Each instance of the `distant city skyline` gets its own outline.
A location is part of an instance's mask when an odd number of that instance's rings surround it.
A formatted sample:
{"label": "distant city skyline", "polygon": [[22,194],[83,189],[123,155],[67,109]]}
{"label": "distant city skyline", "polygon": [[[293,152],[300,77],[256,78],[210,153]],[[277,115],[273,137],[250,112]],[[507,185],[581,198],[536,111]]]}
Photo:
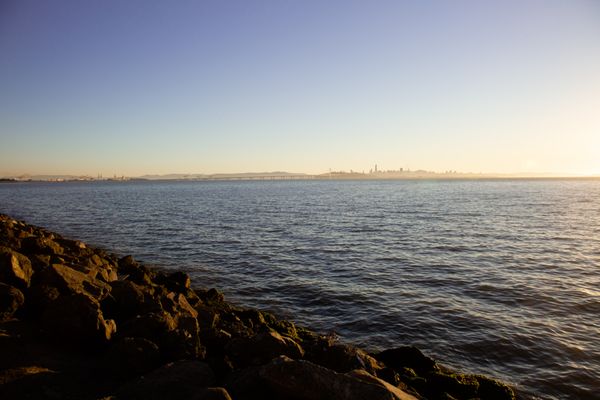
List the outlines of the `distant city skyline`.
{"label": "distant city skyline", "polygon": [[511,0],[501,2],[373,1],[183,1],[174,3],[108,0],[103,2],[8,0],[0,8],[0,176],[41,175],[134,176],[177,173],[200,174],[284,171],[318,174],[333,170],[369,171],[377,163],[381,169],[415,168],[424,170],[503,174],[520,173],[590,176],[600,174],[600,7],[599,1]]}

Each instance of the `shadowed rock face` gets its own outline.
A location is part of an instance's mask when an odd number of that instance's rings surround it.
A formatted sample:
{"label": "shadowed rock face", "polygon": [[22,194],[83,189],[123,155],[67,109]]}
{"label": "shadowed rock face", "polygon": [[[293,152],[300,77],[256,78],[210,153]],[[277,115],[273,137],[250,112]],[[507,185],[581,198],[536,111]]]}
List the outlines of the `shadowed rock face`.
{"label": "shadowed rock face", "polygon": [[0,321],[4,321],[9,320],[13,317],[17,310],[23,306],[25,300],[22,292],[18,289],[14,287],[1,283],[0,284]]}
{"label": "shadowed rock face", "polygon": [[0,399],[97,399],[101,398],[122,399],[338,399],[343,400],[366,399],[515,399],[512,390],[499,382],[482,376],[457,374],[437,364],[414,347],[400,347],[371,355],[360,349],[339,343],[264,312],[237,307],[227,302],[218,290],[194,288],[189,276],[180,271],[170,273],[145,267],[129,256],[120,257],[0,214],[0,381]]}
{"label": "shadowed rock face", "polygon": [[315,400],[341,400],[360,399],[383,400],[416,400],[416,397],[386,383],[363,370],[357,370],[344,374],[338,373],[305,360],[292,360],[283,356],[261,367],[258,374],[270,389],[281,398]]}
{"label": "shadowed rock face", "polygon": [[150,400],[154,399],[158,400],[167,399],[181,399],[202,398],[197,395],[209,387],[214,387],[216,380],[214,373],[208,364],[203,362],[188,360],[169,363],[149,373],[122,387],[118,392],[118,396],[127,399],[145,399]]}

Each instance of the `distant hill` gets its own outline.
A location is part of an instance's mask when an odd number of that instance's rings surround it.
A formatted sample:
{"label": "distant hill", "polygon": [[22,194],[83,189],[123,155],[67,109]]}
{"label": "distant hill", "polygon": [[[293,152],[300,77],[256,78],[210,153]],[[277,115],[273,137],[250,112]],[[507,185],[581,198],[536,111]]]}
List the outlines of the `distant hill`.
{"label": "distant hill", "polygon": [[282,171],[274,171],[270,172],[256,172],[234,173],[199,174],[180,174],[150,175],[143,175],[139,177],[140,179],[155,180],[192,180],[215,179],[233,179],[237,178],[244,179],[248,179],[260,177],[285,177],[296,176],[294,177],[307,176],[303,173],[293,173]]}

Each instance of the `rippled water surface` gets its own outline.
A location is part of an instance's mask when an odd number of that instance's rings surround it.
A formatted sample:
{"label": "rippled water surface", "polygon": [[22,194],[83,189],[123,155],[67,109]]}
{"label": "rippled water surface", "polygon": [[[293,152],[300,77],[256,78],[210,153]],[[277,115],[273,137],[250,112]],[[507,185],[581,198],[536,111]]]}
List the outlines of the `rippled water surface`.
{"label": "rippled water surface", "polygon": [[512,383],[526,395],[544,398],[600,399],[600,181],[550,180],[500,181],[290,181],[222,182],[36,183],[0,184],[0,211],[122,254],[131,254],[148,263],[190,272],[199,285],[220,287],[230,299],[243,304],[268,309],[321,332],[335,332],[345,340],[376,349],[412,343],[448,365],[472,372],[489,374]]}

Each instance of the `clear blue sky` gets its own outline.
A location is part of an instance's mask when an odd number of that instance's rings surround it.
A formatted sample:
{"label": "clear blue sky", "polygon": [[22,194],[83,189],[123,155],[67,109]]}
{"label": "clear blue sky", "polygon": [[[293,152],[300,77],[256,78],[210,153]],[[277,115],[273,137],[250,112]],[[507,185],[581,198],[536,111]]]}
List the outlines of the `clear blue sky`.
{"label": "clear blue sky", "polygon": [[383,169],[411,168],[492,172],[600,173],[600,1],[286,1],[61,1],[1,0],[0,5],[0,175],[28,173],[130,175],[150,173],[199,173],[284,170],[298,172],[323,172],[329,169],[368,170],[375,162]]}

